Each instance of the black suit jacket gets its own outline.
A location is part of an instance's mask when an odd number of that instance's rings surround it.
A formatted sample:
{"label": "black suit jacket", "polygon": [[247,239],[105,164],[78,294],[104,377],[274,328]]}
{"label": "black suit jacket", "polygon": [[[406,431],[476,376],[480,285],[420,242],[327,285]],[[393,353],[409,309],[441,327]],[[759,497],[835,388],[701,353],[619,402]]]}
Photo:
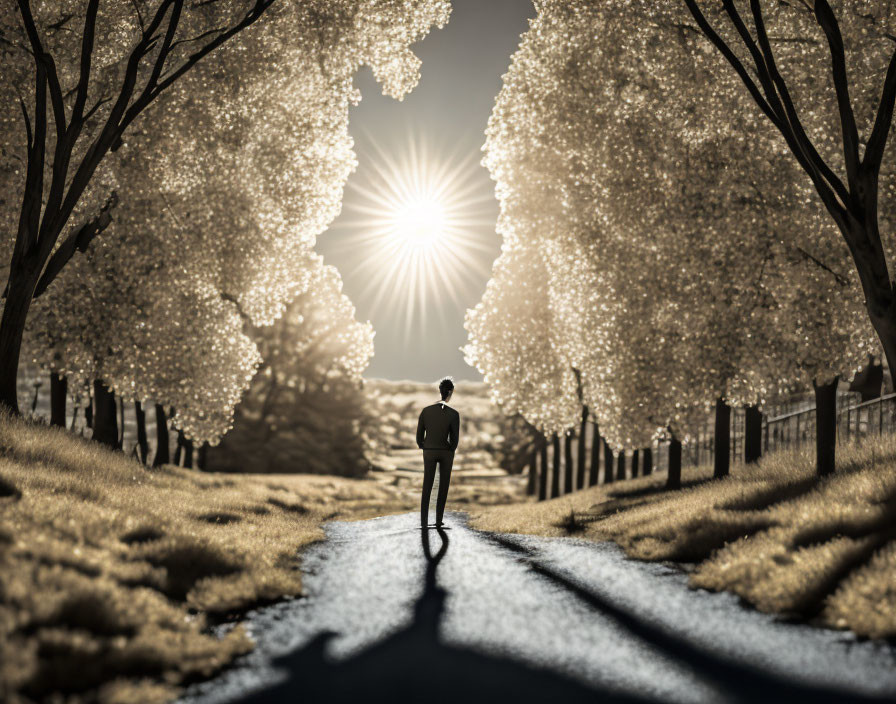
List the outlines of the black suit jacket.
{"label": "black suit jacket", "polygon": [[459,412],[443,403],[437,403],[423,409],[419,416],[416,437],[416,441],[419,448],[424,449],[457,450],[459,435]]}

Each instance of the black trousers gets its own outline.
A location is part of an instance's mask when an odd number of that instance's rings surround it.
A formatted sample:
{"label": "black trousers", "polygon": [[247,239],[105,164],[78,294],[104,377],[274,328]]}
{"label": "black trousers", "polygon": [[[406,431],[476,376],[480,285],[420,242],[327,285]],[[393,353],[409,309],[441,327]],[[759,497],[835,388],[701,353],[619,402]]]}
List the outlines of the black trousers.
{"label": "black trousers", "polygon": [[427,525],[430,499],[435,476],[436,467],[438,464],[440,481],[437,501],[437,511],[436,522],[441,524],[446,502],[454,456],[454,450],[423,449],[424,477],[421,504],[421,525]]}

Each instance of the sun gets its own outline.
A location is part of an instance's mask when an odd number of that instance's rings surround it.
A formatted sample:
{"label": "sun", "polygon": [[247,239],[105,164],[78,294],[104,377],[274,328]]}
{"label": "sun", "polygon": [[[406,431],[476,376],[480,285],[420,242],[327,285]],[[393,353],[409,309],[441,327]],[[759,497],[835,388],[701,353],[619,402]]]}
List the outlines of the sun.
{"label": "sun", "polygon": [[494,215],[487,209],[494,206],[494,197],[478,166],[478,153],[461,156],[440,154],[420,138],[409,137],[406,144],[397,149],[388,150],[373,143],[359,158],[364,177],[350,180],[344,202],[345,216],[340,218],[338,227],[349,229],[351,234],[341,247],[348,249],[354,264],[344,274],[364,281],[362,297],[380,316],[387,311],[403,320],[405,337],[418,325],[424,323],[424,312],[434,313],[444,322],[448,307],[464,308],[463,299],[470,300],[487,278],[494,251]]}
{"label": "sun", "polygon": [[445,234],[447,219],[444,205],[435,198],[426,194],[422,194],[410,198],[396,209],[393,219],[394,235],[403,245],[427,253],[433,252],[437,247],[440,240]]}

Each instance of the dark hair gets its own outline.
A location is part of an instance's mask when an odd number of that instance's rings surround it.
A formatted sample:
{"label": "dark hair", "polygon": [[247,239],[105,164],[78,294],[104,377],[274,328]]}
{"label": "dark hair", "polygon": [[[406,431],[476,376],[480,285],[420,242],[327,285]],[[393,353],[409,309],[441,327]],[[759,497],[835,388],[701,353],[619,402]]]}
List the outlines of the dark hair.
{"label": "dark hair", "polygon": [[442,400],[446,399],[450,393],[454,390],[454,384],[452,378],[448,376],[441,379],[439,383],[439,390]]}

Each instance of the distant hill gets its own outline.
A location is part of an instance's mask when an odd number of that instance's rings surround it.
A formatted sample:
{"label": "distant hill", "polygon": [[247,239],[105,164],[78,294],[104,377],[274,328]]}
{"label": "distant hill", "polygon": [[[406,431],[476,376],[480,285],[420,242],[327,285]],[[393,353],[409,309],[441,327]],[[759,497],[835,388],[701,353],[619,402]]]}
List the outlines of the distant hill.
{"label": "distant hill", "polygon": [[[415,438],[417,419],[422,408],[435,402],[440,398],[436,384],[404,380],[366,379],[364,385],[369,400],[383,422],[380,431],[383,436],[381,441],[393,449],[416,449]],[[482,382],[457,382],[455,393],[449,404],[461,414],[461,442],[465,452],[480,451],[494,455],[504,439],[503,431],[507,421],[500,409],[491,402],[487,386]],[[375,442],[381,439],[374,437]]]}
{"label": "distant hill", "polygon": [[[529,439],[523,424],[518,418],[509,418],[491,401],[487,387],[483,382],[459,381],[450,405],[458,410],[461,416],[460,445],[455,457],[450,503],[502,503],[519,499],[524,488],[524,481],[520,474],[519,449]],[[422,459],[414,437],[421,409],[437,401],[439,397],[436,384],[404,380],[366,379],[364,385],[372,423],[365,431],[369,444],[368,456],[376,479],[416,488],[422,481]]]}

